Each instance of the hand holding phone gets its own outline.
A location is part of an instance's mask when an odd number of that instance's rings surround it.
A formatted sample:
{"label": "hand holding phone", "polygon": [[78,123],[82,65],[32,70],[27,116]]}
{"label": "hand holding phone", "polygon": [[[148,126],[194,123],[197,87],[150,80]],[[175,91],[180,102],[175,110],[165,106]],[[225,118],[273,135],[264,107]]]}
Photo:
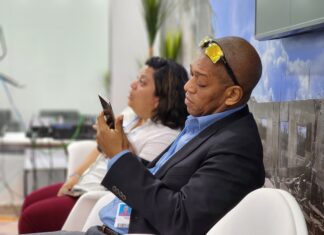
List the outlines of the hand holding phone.
{"label": "hand holding phone", "polygon": [[85,193],[87,192],[81,189],[72,189],[70,190],[66,190],[62,193],[65,195],[68,195],[74,197],[78,197],[84,194]]}
{"label": "hand holding phone", "polygon": [[112,108],[111,104],[109,100],[105,98],[100,95],[98,95],[104,112],[104,117],[105,115],[106,122],[109,127],[113,129],[115,128],[115,119]]}

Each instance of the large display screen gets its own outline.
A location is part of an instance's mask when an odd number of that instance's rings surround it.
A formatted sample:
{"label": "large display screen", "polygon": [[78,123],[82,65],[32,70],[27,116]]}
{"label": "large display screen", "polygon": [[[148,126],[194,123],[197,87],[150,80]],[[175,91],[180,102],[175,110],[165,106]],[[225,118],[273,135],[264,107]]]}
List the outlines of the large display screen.
{"label": "large display screen", "polygon": [[255,37],[259,40],[265,40],[285,37],[314,30],[324,29],[324,0],[256,0],[256,10]]}

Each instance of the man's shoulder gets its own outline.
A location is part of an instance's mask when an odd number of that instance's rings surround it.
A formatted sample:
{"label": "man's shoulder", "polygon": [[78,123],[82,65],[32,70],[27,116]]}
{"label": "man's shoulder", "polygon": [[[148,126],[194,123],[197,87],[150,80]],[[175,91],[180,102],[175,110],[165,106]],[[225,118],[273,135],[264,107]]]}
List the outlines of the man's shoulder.
{"label": "man's shoulder", "polygon": [[235,148],[237,143],[245,143],[251,145],[259,145],[261,142],[255,120],[252,114],[248,112],[244,112],[235,116],[231,115],[215,123],[210,126],[202,133],[200,137],[204,138],[205,135],[207,139],[206,144],[211,142],[211,146],[230,146],[231,148]]}
{"label": "man's shoulder", "polygon": [[252,114],[249,112],[248,107],[246,107],[242,109],[225,117],[222,119],[210,125],[205,131],[211,131],[215,130],[224,131],[230,129],[242,129],[249,128],[250,126],[255,124],[255,120]]}

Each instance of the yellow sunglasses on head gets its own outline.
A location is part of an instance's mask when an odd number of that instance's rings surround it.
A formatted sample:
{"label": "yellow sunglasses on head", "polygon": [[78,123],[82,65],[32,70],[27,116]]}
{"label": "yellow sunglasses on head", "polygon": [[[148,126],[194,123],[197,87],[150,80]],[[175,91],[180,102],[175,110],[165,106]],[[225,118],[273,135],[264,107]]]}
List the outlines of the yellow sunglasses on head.
{"label": "yellow sunglasses on head", "polygon": [[234,84],[240,86],[240,85],[233,71],[229,65],[226,59],[223,51],[219,44],[216,41],[209,37],[205,37],[199,44],[199,47],[204,50],[205,55],[215,64],[220,60],[222,61],[225,67],[227,72]]}

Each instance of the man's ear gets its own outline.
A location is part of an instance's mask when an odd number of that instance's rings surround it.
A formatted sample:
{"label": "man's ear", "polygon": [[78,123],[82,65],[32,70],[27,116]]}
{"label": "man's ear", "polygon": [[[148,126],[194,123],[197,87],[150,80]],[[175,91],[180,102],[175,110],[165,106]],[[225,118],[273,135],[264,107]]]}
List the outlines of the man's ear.
{"label": "man's ear", "polygon": [[243,96],[243,89],[239,86],[230,86],[232,87],[228,87],[225,92],[226,96],[225,104],[228,106],[232,106],[240,102]]}

